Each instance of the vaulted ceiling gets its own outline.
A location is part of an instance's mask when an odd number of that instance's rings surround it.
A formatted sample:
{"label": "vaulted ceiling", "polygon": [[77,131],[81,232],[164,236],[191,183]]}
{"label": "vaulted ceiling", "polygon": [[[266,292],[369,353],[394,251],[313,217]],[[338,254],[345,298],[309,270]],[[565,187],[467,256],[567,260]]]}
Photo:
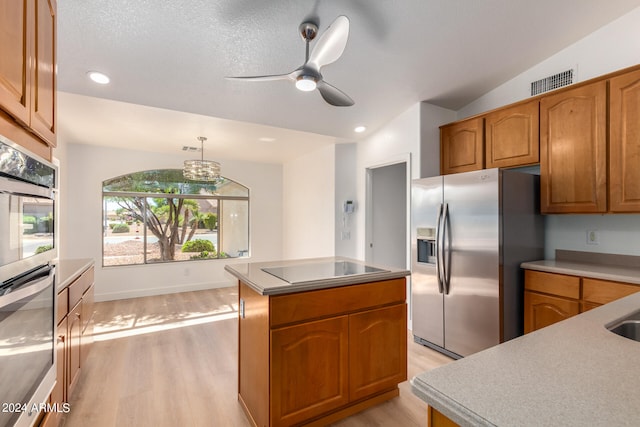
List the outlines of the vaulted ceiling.
{"label": "vaulted ceiling", "polygon": [[[420,100],[455,110],[640,5],[640,0],[330,0],[109,0],[58,0],[58,119],[60,136],[67,142],[106,145],[157,151],[179,152],[183,145],[198,145],[197,135],[209,137],[204,151],[223,157],[274,162],[284,161],[320,145],[355,140],[372,132]],[[317,92],[300,92],[289,81],[243,82],[226,80],[226,76],[288,73],[304,63],[305,45],[298,33],[298,24],[309,20],[318,24],[321,34],[340,14],[350,18],[350,36],[342,57],[322,70],[325,79],[349,95],[356,103],[350,107],[335,107],[325,103]],[[90,81],[85,74],[91,69],[109,74],[111,83],[102,87]],[[367,126],[368,131],[359,136],[352,131],[357,124]]]}

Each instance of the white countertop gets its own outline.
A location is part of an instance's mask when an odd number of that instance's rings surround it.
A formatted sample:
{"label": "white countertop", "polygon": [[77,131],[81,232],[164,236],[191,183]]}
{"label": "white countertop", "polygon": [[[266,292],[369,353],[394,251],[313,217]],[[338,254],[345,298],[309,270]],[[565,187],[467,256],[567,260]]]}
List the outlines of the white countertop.
{"label": "white countertop", "polygon": [[545,272],[570,275],[613,281],[636,284],[640,285],[640,268],[601,264],[585,263],[557,260],[539,260],[541,261],[525,262],[520,265],[524,269],[535,270]]}
{"label": "white countertop", "polygon": [[[227,264],[224,269],[262,295],[274,295],[291,293],[321,289],[400,278],[411,274],[408,270],[370,264],[362,261],[343,257],[327,257],[323,258],[317,258],[236,264]],[[362,266],[368,266],[386,270],[384,271],[362,274],[352,274],[343,276],[313,280],[292,284],[261,270],[270,267],[301,266],[346,260]]]}
{"label": "white countertop", "polygon": [[640,309],[640,293],[624,298],[446,365],[418,375],[411,380],[413,393],[461,426],[592,426],[638,426],[640,419],[640,343],[617,335],[607,330],[604,326]]}

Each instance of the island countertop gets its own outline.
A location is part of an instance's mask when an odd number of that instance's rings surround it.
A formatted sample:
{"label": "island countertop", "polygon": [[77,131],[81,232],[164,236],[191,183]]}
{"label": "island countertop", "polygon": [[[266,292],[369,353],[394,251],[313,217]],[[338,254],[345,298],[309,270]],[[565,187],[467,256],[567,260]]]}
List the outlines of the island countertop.
{"label": "island countertop", "polygon": [[[322,289],[400,278],[410,275],[410,271],[386,266],[372,265],[362,261],[344,257],[325,257],[323,258],[315,258],[251,263],[229,264],[225,266],[225,270],[249,286],[261,295],[276,295]],[[328,277],[314,276],[314,272],[332,263],[350,263],[361,269],[367,268],[372,271],[362,273],[358,272]],[[285,267],[293,267],[299,272],[307,272],[301,280],[291,283],[265,271],[264,269],[279,269]]]}
{"label": "island countertop", "polygon": [[551,425],[575,426],[596,425],[636,425],[640,419],[640,393],[638,389],[638,361],[640,357],[640,343],[614,334],[605,328],[621,318],[640,309],[640,293],[637,293],[441,367],[415,376],[412,380],[412,391],[428,404],[461,426],[506,426]]}

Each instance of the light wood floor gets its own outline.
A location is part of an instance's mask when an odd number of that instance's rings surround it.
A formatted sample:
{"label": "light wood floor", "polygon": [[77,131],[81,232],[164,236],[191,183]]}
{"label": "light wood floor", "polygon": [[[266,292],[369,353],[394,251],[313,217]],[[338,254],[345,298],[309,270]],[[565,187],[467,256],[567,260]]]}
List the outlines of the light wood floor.
{"label": "light wood floor", "polygon": [[[222,426],[239,427],[250,426],[237,400],[237,288],[223,288],[211,290],[97,303],[95,307],[95,342],[84,367],[78,384],[70,400],[71,412],[65,415],[61,423],[63,427],[131,427]],[[333,424],[340,427],[373,426],[426,426],[426,404],[411,393],[409,382],[400,383],[400,396]],[[449,358],[413,342],[409,333],[408,352],[408,377],[450,362]]]}

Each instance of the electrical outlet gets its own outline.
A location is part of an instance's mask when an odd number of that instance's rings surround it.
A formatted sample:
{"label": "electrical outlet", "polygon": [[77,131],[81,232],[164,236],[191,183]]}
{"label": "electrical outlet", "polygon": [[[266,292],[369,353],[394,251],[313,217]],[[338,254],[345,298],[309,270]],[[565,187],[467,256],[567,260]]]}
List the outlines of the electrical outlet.
{"label": "electrical outlet", "polygon": [[599,243],[599,231],[595,230],[587,230],[586,235],[586,243],[589,245],[598,245]]}

